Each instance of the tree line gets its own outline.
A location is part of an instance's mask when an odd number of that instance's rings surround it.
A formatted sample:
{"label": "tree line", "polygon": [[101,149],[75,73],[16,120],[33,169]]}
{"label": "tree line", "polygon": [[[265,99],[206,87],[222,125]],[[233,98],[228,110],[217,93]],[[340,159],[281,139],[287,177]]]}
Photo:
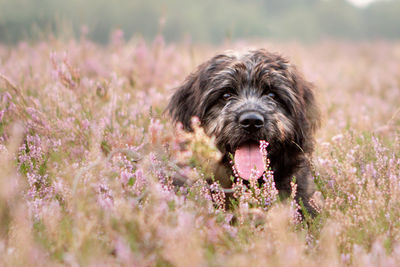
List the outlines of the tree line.
{"label": "tree line", "polygon": [[363,8],[355,6],[345,0],[208,0],[197,1],[177,0],[71,0],[67,1],[57,0],[0,0],[0,43],[12,44],[24,40],[39,40],[50,35],[62,38],[78,38],[82,33],[82,25],[87,31],[87,37],[98,42],[105,43],[109,41],[111,32],[115,29],[121,29],[126,39],[139,35],[147,39],[151,39],[161,32],[168,41],[177,41],[189,38],[195,42],[211,42],[216,43],[229,39],[252,38],[312,41],[329,38],[335,39],[358,40],[385,39],[400,39],[400,0],[378,0]]}

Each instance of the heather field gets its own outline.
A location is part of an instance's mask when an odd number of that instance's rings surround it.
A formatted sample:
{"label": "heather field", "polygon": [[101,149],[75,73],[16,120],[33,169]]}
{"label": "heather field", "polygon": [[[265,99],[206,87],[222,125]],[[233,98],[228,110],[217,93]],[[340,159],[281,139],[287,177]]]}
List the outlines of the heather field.
{"label": "heather field", "polygon": [[[400,43],[389,42],[359,43],[329,41],[305,45],[295,43],[257,42],[240,42],[214,46],[194,45],[187,42],[167,44],[160,35],[150,43],[137,38],[125,43],[120,32],[115,32],[109,46],[100,46],[82,38],[77,41],[51,40],[35,44],[21,43],[15,46],[0,46],[0,266],[292,266],[398,266],[400,256]],[[314,180],[318,189],[313,198],[313,206],[320,211],[316,217],[299,217],[297,205],[293,200],[295,185],[290,199],[280,202],[274,189],[272,173],[266,173],[266,185],[245,187],[237,180],[234,188],[236,200],[231,209],[225,209],[224,190],[216,183],[208,185],[204,179],[212,176],[212,167],[220,155],[210,139],[206,138],[200,129],[191,135],[174,128],[164,110],[175,87],[201,62],[218,52],[228,49],[242,50],[262,47],[286,55],[317,88],[317,97],[323,116],[323,123],[317,134],[316,150],[312,159]],[[182,187],[172,186],[172,180],[189,181]]]}

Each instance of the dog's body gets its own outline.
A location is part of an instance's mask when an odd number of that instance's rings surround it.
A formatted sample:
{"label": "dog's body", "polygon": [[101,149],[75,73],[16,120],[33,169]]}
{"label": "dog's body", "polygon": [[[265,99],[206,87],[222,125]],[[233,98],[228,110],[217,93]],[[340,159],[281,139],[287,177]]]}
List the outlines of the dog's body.
{"label": "dog's body", "polygon": [[[289,195],[291,190],[290,182],[295,176],[297,184],[297,200],[301,199],[307,209],[311,211],[308,202],[314,190],[314,186],[308,158],[313,151],[314,141],[314,133],[319,124],[319,111],[315,103],[314,94],[311,84],[305,81],[293,65],[280,56],[263,50],[256,50],[241,56],[222,54],[216,56],[199,66],[196,72],[189,75],[184,83],[173,95],[167,109],[175,122],[181,122],[185,130],[191,131],[191,118],[197,115],[207,135],[215,137],[217,146],[224,156],[216,172],[215,177],[220,180],[223,186],[229,186],[232,170],[230,164],[230,154],[234,155],[246,150],[249,159],[255,155],[253,151],[256,143],[263,139],[269,142],[268,155],[273,172],[276,186],[281,195]],[[243,169],[243,174],[248,170]]]}

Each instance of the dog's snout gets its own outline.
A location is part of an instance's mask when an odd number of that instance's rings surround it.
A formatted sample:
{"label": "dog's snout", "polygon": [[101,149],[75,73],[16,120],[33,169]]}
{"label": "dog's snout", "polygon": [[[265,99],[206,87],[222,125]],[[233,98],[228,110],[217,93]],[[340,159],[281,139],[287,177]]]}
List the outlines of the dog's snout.
{"label": "dog's snout", "polygon": [[241,114],[239,118],[239,123],[241,127],[246,129],[249,130],[256,130],[263,127],[264,125],[264,119],[262,115],[256,112],[246,112],[242,114]]}

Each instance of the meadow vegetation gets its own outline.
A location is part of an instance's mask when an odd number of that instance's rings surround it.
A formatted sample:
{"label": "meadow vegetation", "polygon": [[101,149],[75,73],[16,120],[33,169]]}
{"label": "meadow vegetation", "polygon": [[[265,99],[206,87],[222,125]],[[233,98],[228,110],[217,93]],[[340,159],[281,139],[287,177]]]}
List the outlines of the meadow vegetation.
{"label": "meadow vegetation", "polygon": [[[40,266],[68,265],[73,266],[155,266],[396,266],[400,260],[400,44],[393,42],[322,42],[306,45],[294,43],[254,42],[227,43],[219,46],[204,46],[179,43],[166,44],[161,35],[148,43],[137,37],[126,43],[118,30],[108,46],[100,46],[82,37],[78,40],[65,41],[51,40],[34,44],[20,43],[14,47],[0,46],[0,265],[15,266],[35,265]],[[218,183],[208,185],[204,179],[212,176],[212,166],[220,156],[211,139],[205,137],[199,128],[193,135],[174,128],[164,110],[174,89],[198,64],[219,51],[229,49],[242,50],[261,47],[286,55],[316,87],[318,101],[324,117],[322,127],[317,133],[316,151],[312,159],[314,180],[318,189],[312,201],[319,213],[314,219],[307,216],[302,220],[292,199],[280,201],[275,194],[272,181],[264,186],[240,187],[240,178],[235,188],[236,200],[231,209],[225,210],[224,192]],[[172,183],[173,179],[190,181],[184,186],[176,188]]]}

